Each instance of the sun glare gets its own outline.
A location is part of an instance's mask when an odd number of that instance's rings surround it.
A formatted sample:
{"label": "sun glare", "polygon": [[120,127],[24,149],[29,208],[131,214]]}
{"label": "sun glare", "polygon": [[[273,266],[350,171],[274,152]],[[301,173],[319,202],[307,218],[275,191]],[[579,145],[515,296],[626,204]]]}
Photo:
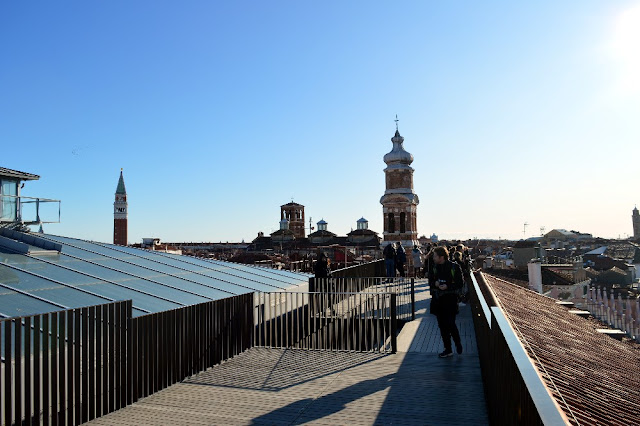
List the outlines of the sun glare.
{"label": "sun glare", "polygon": [[625,91],[640,91],[640,4],[620,14],[615,24],[612,46],[614,56],[620,64],[621,82],[620,80],[621,89]]}

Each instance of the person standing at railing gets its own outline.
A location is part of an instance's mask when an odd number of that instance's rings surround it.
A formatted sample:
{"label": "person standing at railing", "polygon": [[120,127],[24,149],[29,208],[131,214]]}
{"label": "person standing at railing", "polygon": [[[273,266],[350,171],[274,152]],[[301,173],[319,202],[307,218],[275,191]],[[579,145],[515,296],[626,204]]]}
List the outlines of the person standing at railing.
{"label": "person standing at railing", "polygon": [[411,255],[412,255],[414,272],[414,277],[419,278],[421,274],[420,274],[422,266],[422,258],[423,254],[419,247],[416,245],[413,249]]}
{"label": "person standing at railing", "polygon": [[442,358],[453,356],[451,341],[452,337],[456,346],[457,354],[461,354],[463,349],[458,329],[455,323],[455,319],[458,312],[458,292],[463,286],[462,272],[459,265],[449,260],[449,251],[444,247],[436,247],[433,251],[433,264],[429,272],[429,281],[431,289],[432,298],[431,303],[431,313],[436,315],[442,338],[444,345],[444,351],[438,355]]}
{"label": "person standing at railing", "polygon": [[395,267],[400,275],[401,277],[405,277],[405,272],[404,267],[406,263],[407,259],[406,253],[401,243],[397,242],[396,254],[395,263]]}
{"label": "person standing at railing", "polygon": [[315,278],[327,278],[331,276],[330,265],[330,261],[326,255],[323,252],[318,255],[318,257],[314,266],[314,270]]}
{"label": "person standing at railing", "polygon": [[389,243],[384,247],[383,253],[385,261],[386,275],[389,278],[395,278],[395,267],[396,251],[395,247],[393,243]]}

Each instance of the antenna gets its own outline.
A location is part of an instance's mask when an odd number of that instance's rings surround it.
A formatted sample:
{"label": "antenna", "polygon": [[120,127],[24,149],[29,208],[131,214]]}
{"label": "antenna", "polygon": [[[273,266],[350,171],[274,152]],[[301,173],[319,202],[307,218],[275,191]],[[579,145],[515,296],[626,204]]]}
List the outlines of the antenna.
{"label": "antenna", "polygon": [[526,238],[526,227],[529,225],[528,222],[525,222],[523,226],[523,238]]}

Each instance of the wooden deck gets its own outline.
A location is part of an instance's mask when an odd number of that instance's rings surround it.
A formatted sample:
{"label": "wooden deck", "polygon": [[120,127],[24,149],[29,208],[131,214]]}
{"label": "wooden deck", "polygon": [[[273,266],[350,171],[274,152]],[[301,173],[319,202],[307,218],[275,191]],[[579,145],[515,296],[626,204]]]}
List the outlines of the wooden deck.
{"label": "wooden deck", "polygon": [[238,424],[317,424],[322,425],[355,424],[361,425],[382,424],[407,425],[444,424],[477,425],[488,424],[479,365],[469,307],[463,307],[457,321],[463,338],[464,353],[447,359],[438,358],[442,345],[435,318],[428,314],[429,294],[427,285],[422,281],[416,285],[416,320],[405,325],[398,338],[400,352],[393,355],[369,353],[335,352],[254,348],[230,360],[138,402],[126,408],[91,422],[96,425],[128,425],[191,424],[195,425]]}

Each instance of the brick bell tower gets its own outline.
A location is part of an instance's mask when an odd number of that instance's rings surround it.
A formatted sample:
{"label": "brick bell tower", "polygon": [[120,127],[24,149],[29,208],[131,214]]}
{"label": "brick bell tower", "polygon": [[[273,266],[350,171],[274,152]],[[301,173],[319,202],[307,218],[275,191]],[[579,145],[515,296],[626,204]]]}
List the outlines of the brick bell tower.
{"label": "brick bell tower", "polygon": [[289,228],[294,234],[295,238],[305,238],[305,219],[304,206],[297,203],[291,202],[281,206],[281,220],[285,219],[289,221]]}
{"label": "brick bell tower", "polygon": [[384,156],[384,162],[388,165],[385,169],[386,190],[380,201],[383,207],[384,230],[383,237],[384,242],[401,242],[405,249],[409,249],[418,244],[417,217],[417,206],[420,200],[413,190],[413,174],[414,170],[410,165],[413,161],[413,156],[404,150],[403,143],[404,139],[398,131],[398,121],[396,116],[396,133],[391,139],[393,146],[392,150]]}
{"label": "brick bell tower", "polygon": [[122,168],[121,171],[115,195],[114,210],[114,226],[113,243],[117,245],[127,245],[127,228],[128,218],[127,207],[128,205],[127,200],[127,196],[124,182]]}

